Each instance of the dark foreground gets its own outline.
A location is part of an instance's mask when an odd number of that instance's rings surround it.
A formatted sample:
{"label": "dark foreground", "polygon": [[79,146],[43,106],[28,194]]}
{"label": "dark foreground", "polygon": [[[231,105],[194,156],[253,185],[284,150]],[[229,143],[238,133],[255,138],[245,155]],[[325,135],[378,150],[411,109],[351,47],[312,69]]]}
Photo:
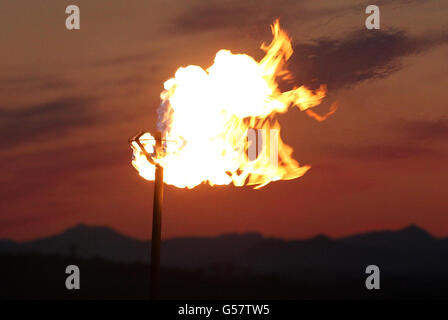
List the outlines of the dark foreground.
{"label": "dark foreground", "polygon": [[[189,271],[178,269],[162,269],[161,290],[161,298],[168,299],[435,299],[448,299],[448,276],[426,274],[400,276],[381,271],[381,290],[366,290],[364,283],[366,275],[361,271],[357,274],[332,270],[303,270],[303,277],[297,277],[293,280],[283,276],[265,275],[234,269],[228,265],[215,268],[214,271],[200,269]],[[0,254],[1,283],[0,290],[0,299],[149,299],[149,265],[142,263],[123,263],[113,262],[100,258],[82,258],[20,253],[21,254]],[[66,277],[65,268],[72,263],[80,268],[81,290],[67,290],[65,286]]]}

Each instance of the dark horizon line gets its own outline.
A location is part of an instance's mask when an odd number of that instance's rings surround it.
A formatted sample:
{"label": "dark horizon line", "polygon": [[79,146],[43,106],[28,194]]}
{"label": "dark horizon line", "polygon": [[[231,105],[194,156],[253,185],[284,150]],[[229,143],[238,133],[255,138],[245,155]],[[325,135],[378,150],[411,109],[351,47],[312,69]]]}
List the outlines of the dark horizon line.
{"label": "dark horizon line", "polygon": [[[216,235],[192,235],[178,236],[162,239],[162,242],[166,241],[184,239],[204,239],[217,238],[229,236],[238,236],[255,235],[265,239],[276,239],[286,241],[304,241],[319,238],[325,238],[329,240],[339,240],[357,236],[381,233],[395,233],[402,232],[406,230],[415,230],[426,234],[430,237],[437,240],[448,239],[448,236],[444,236],[440,237],[436,236],[425,229],[414,223],[409,223],[409,224],[398,229],[381,229],[359,232],[337,237],[333,237],[320,233],[316,234],[313,236],[301,238],[288,238],[273,236],[268,236],[258,231],[234,232],[221,233]],[[116,234],[116,235],[143,242],[150,242],[151,238],[143,239],[126,234],[119,231],[112,227],[103,225],[95,225],[83,223],[77,223],[60,232],[23,241],[18,241],[7,238],[0,238],[0,241],[6,241],[18,244],[24,244],[54,237],[60,236],[70,231],[81,228],[93,230],[94,229],[102,229]]]}

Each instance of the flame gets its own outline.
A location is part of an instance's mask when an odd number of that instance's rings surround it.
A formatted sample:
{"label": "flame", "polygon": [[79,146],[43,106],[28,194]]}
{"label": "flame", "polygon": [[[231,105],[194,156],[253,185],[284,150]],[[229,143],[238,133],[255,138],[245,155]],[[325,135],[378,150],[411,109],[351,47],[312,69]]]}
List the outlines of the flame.
{"label": "flame", "polygon": [[[261,49],[266,53],[263,59],[258,62],[247,54],[233,54],[228,49],[217,52],[213,65],[206,70],[194,65],[178,68],[174,77],[164,82],[164,90],[161,94],[162,103],[159,112],[159,125],[162,129],[164,151],[162,155],[154,156],[154,162],[164,167],[164,182],[182,188],[192,188],[202,183],[213,185],[227,185],[232,183],[236,186],[251,185],[259,188],[273,181],[294,179],[304,175],[311,166],[300,166],[298,162],[292,158],[293,149],[280,139],[280,124],[272,117],[277,113],[285,113],[290,107],[295,106],[320,122],[336,110],[334,105],[325,116],[318,115],[310,109],[320,104],[326,93],[325,84],[314,92],[303,86],[282,93],[277,84],[278,79],[293,79],[284,65],[293,53],[290,37],[281,29],[277,19],[271,27],[273,39],[269,45],[262,44]],[[148,161],[143,151],[134,140],[131,144],[134,156],[132,163],[142,177],[148,180],[154,180],[155,166]],[[140,140],[147,153],[154,155],[154,139],[150,133],[145,133]],[[258,154],[253,158],[248,154],[254,149],[258,137]]]}

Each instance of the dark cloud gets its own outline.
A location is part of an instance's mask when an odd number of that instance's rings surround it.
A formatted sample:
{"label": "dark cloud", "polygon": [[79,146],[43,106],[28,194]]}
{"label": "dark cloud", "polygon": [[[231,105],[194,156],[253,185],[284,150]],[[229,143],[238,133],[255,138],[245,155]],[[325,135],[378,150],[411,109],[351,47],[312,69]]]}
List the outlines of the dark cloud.
{"label": "dark cloud", "polygon": [[397,160],[425,156],[429,156],[444,157],[448,156],[446,145],[437,142],[448,142],[448,118],[442,118],[440,119],[431,121],[425,120],[403,120],[392,122],[383,129],[392,130],[398,136],[391,141],[379,144],[349,145],[339,145],[325,146],[325,150],[333,155],[358,159],[365,161]]}
{"label": "dark cloud", "polygon": [[132,155],[131,149],[128,143],[125,139],[118,139],[108,143],[95,140],[94,136],[92,140],[85,144],[71,145],[55,148],[49,150],[15,154],[3,155],[0,159],[0,165],[3,173],[8,173],[0,185],[0,212],[3,208],[8,209],[8,204],[12,201],[18,201],[23,200],[25,193],[28,197],[32,194],[50,190],[55,186],[71,179],[76,176],[88,172],[92,172],[92,174],[97,170],[119,166],[126,168],[131,172],[130,160]]}
{"label": "dark cloud", "polygon": [[[353,12],[364,14],[366,7],[372,2],[368,1],[364,1],[353,3],[334,5],[326,7],[323,6],[311,7],[303,0],[278,0],[274,1],[266,0],[211,0],[207,1],[191,2],[187,9],[180,14],[173,22],[174,31],[185,33],[191,33],[220,30],[233,28],[240,29],[266,31],[267,26],[272,23],[274,19],[280,18],[283,23],[294,23],[317,22],[321,25],[325,25],[336,18],[346,17]],[[388,0],[377,0],[375,4],[379,6],[383,9],[387,6],[401,7],[401,6],[421,3],[426,0],[396,0],[392,1]]]}
{"label": "dark cloud", "polygon": [[402,122],[399,123],[398,128],[406,135],[413,140],[440,141],[448,141],[448,119],[446,118],[431,121],[421,120],[414,120]]}
{"label": "dark cloud", "polygon": [[[362,29],[340,39],[316,39],[310,43],[297,43],[293,46],[295,52],[290,61],[290,68],[297,78],[293,81],[314,87],[325,82],[331,90],[349,86],[370,79],[379,79],[384,78],[397,71],[403,67],[400,58],[413,54],[417,54],[439,44],[448,43],[448,33],[442,33],[421,39],[413,38],[401,30],[366,30],[362,24]],[[240,1],[218,1],[212,0],[191,5],[174,20],[173,25],[176,32],[191,33],[229,29],[241,29],[258,35],[268,31],[267,26],[272,23],[274,19],[280,17],[282,25],[295,24],[298,20],[302,23],[311,21],[323,25],[354,12],[364,13],[365,8],[370,3],[366,1],[327,8],[323,7],[313,9],[308,6],[303,6],[303,1],[280,0],[274,2],[265,0],[255,1],[244,0]],[[376,5],[381,5],[382,10],[387,6],[399,7],[422,3],[414,0],[397,0],[395,1],[379,1]]]}
{"label": "dark cloud", "polygon": [[330,8],[326,8],[322,7],[314,9],[309,7],[304,0],[278,0],[274,1],[268,0],[210,0],[208,1],[200,1],[192,4],[178,16],[174,20],[170,31],[184,33],[196,33],[212,31],[229,30],[243,30],[245,34],[249,34],[255,37],[259,37],[263,33],[269,34],[269,26],[275,19],[280,18],[282,25],[319,21],[321,24],[330,19],[342,15],[348,11],[359,7],[353,5]]}
{"label": "dark cloud", "polygon": [[149,59],[153,59],[155,57],[155,53],[153,52],[146,52],[144,53],[140,53],[125,55],[109,58],[105,58],[97,60],[90,64],[94,66],[105,67],[121,65],[138,62],[145,61]]}
{"label": "dark cloud", "polygon": [[59,148],[42,152],[35,152],[29,156],[36,160],[37,165],[27,165],[27,161],[25,160],[18,164],[11,164],[11,167],[21,168],[20,173],[25,175],[29,174],[47,176],[53,175],[58,178],[65,173],[70,173],[84,171],[94,170],[117,165],[130,166],[132,155],[131,147],[126,139],[121,139],[117,138],[109,142],[98,141],[94,135],[89,142],[78,146],[69,145]]}
{"label": "dark cloud", "polygon": [[265,28],[277,17],[276,14],[280,14],[278,10],[267,10],[267,7],[271,7],[270,1],[260,0],[258,1],[209,1],[190,6],[186,11],[176,18],[174,25],[176,31],[183,32],[201,32],[227,28],[246,28],[251,26],[260,25]]}
{"label": "dark cloud", "polygon": [[0,109],[0,148],[4,148],[28,142],[35,142],[40,139],[51,137],[59,137],[74,128],[85,126],[95,121],[89,110],[93,101],[91,98],[68,98],[30,106],[20,109]]}
{"label": "dark cloud", "polygon": [[379,79],[384,78],[403,67],[399,59],[405,56],[418,53],[448,41],[448,35],[444,34],[423,39],[410,38],[404,31],[391,30],[387,31],[377,30],[361,30],[353,33],[343,39],[319,39],[307,44],[297,44],[293,47],[295,52],[290,61],[290,68],[295,76],[295,81],[312,86],[322,83],[327,84],[330,89],[336,89],[352,85],[368,79]]}
{"label": "dark cloud", "polygon": [[3,156],[0,161],[1,167],[9,172],[14,179],[22,182],[27,181],[26,177],[34,177],[30,183],[40,183],[41,179],[58,181],[63,176],[67,176],[76,173],[99,169],[119,165],[126,166],[130,166],[130,161],[132,157],[132,152],[128,142],[124,139],[108,142],[97,141],[94,136],[88,143],[76,145],[71,144],[65,146],[42,151],[37,151]]}
{"label": "dark cloud", "polygon": [[0,78],[0,92],[9,93],[13,90],[18,88],[24,91],[24,88],[28,89],[40,90],[44,89],[53,90],[58,90],[70,88],[73,84],[69,81],[65,79],[58,76],[50,75],[25,75],[23,76],[16,76],[4,78]]}

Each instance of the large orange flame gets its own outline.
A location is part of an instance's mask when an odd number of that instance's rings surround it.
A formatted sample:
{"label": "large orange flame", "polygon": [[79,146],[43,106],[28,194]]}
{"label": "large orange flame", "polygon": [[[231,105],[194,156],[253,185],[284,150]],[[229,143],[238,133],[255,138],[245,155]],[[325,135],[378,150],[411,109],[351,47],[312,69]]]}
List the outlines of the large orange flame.
{"label": "large orange flame", "polygon": [[[286,92],[280,92],[277,82],[278,78],[291,79],[289,72],[285,68],[285,63],[293,53],[290,38],[280,27],[277,19],[272,26],[273,39],[270,45],[262,44],[261,49],[267,53],[260,62],[245,54],[233,54],[227,50],[220,50],[216,55],[213,65],[206,70],[194,65],[178,68],[174,77],[164,83],[164,90],[161,94],[162,103],[159,112],[159,125],[162,130],[165,141],[165,154],[153,160],[164,167],[164,182],[179,187],[192,188],[202,183],[213,185],[226,185],[232,183],[237,186],[254,185],[257,189],[272,181],[298,178],[306,173],[310,166],[300,166],[298,162],[292,158],[292,148],[282,142],[279,134],[280,124],[272,118],[277,113],[285,113],[290,106],[295,106],[320,122],[336,110],[333,106],[328,114],[321,116],[309,110],[320,104],[326,93],[326,89],[324,85],[314,92],[302,86]],[[150,163],[138,145],[134,141],[132,145],[134,156],[132,163],[142,177],[148,180],[154,180],[154,165]],[[148,153],[153,153],[153,136],[149,133],[145,133],[141,140]],[[254,157],[249,156],[250,150],[254,150],[258,135],[258,154]]]}

